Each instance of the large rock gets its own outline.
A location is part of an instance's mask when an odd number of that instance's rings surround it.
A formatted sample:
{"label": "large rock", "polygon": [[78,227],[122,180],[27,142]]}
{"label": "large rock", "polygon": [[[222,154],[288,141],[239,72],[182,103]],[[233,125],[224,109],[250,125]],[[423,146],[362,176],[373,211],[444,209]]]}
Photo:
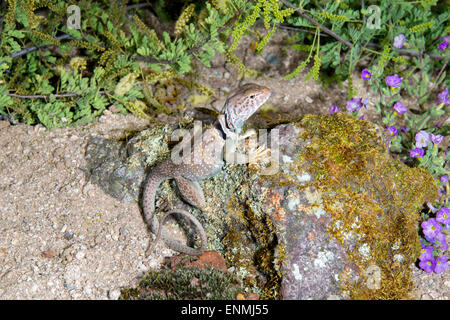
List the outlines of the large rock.
{"label": "large rock", "polygon": [[[343,115],[305,116],[301,122],[276,126],[280,140],[280,165],[278,171],[268,176],[260,175],[260,168],[253,166],[228,164],[217,176],[200,182],[208,202],[204,213],[197,209],[191,210],[204,225],[207,232],[209,249],[221,252],[231,269],[248,289],[259,294],[261,298],[307,299],[362,298],[370,299],[389,298],[404,298],[412,288],[409,267],[417,258],[420,245],[417,232],[418,213],[424,202],[432,200],[438,193],[432,178],[425,170],[409,167],[390,157],[376,127],[369,122]],[[168,136],[175,127],[161,126],[140,133],[125,145],[112,147],[112,142],[94,140],[88,149],[89,169],[94,181],[100,184],[109,193],[123,199],[138,199],[146,166],[151,167],[168,155]],[[170,183],[164,183],[157,194],[157,206],[177,207],[184,205]],[[106,157],[102,144],[115,151],[110,158]]]}

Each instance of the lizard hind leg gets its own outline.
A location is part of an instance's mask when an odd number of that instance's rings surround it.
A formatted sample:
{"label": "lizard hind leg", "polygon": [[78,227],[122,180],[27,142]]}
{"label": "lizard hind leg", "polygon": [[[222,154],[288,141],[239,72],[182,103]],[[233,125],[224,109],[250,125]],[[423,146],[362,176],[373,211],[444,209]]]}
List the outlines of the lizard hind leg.
{"label": "lizard hind leg", "polygon": [[198,182],[187,179],[181,176],[177,176],[175,179],[177,183],[178,188],[184,200],[191,205],[201,209],[205,206],[205,198],[202,190]]}

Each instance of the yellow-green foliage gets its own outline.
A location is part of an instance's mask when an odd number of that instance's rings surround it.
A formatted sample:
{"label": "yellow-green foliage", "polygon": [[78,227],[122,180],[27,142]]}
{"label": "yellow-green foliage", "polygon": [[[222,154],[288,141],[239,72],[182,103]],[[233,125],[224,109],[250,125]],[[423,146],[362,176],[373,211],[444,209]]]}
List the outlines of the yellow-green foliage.
{"label": "yellow-green foliage", "polygon": [[[413,286],[410,273],[410,265],[417,260],[420,246],[417,227],[420,216],[419,212],[424,202],[436,200],[437,194],[437,187],[432,177],[426,170],[419,168],[411,168],[396,160],[392,159],[386,151],[384,144],[379,142],[378,133],[369,122],[341,114],[334,115],[316,116],[308,115],[301,121],[305,129],[300,138],[312,138],[311,144],[301,151],[300,158],[312,166],[308,169],[315,173],[314,187],[322,193],[325,210],[332,215],[333,221],[329,229],[330,234],[345,247],[349,243],[345,240],[351,233],[356,244],[352,249],[347,248],[346,254],[361,272],[358,282],[345,281],[347,275],[343,274],[343,290],[347,290],[353,299],[399,299],[408,298]],[[379,289],[367,289],[365,270],[374,265],[381,269],[381,280]],[[370,252],[366,255],[358,251],[367,244]]]}
{"label": "yellow-green foliage", "polygon": [[193,4],[191,4],[185,8],[182,13],[178,19],[175,25],[175,30],[174,34],[177,36],[179,36],[183,31],[185,26],[190,19],[194,11],[195,7],[195,5]]}
{"label": "yellow-green foliage", "polygon": [[409,28],[409,31],[415,33],[423,31],[429,28],[435,24],[435,21],[431,21],[429,22],[417,25],[413,27]]}
{"label": "yellow-green foliage", "polygon": [[346,16],[338,15],[333,14],[326,11],[323,11],[319,14],[324,18],[334,21],[335,20],[344,22],[348,20],[348,18]]}
{"label": "yellow-green foliage", "polygon": [[148,36],[156,43],[159,48],[164,48],[164,44],[160,41],[156,34],[155,30],[151,29],[145,24],[141,21],[137,15],[135,15],[134,14],[133,19],[140,31],[147,35]]}
{"label": "yellow-green foliage", "polygon": [[16,6],[16,1],[14,0],[8,0],[8,5],[9,3],[7,15],[6,13],[5,18],[5,20],[8,25],[12,27],[15,23],[14,14],[15,14]]}
{"label": "yellow-green foliage", "polygon": [[[232,52],[236,49],[239,42],[242,37],[247,29],[254,25],[256,21],[259,18],[262,8],[263,10],[264,25],[267,30],[270,26],[270,21],[273,19],[272,16],[275,18],[277,23],[282,23],[289,16],[293,14],[293,10],[289,8],[284,10],[279,10],[279,6],[280,4],[278,0],[257,0],[254,6],[252,13],[245,18],[242,22],[236,24],[232,32],[233,42],[230,47],[228,51]],[[275,28],[274,26],[271,31],[266,35],[263,41],[266,44],[270,38],[274,34]],[[262,49],[263,46],[258,46],[258,52]]]}

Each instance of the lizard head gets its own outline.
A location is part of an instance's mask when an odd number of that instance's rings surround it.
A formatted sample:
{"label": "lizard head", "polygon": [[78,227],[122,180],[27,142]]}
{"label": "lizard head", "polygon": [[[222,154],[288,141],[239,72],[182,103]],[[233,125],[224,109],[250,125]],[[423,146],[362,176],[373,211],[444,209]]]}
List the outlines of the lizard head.
{"label": "lizard head", "polygon": [[222,112],[225,116],[225,123],[228,129],[239,133],[244,122],[262,105],[267,101],[271,94],[270,88],[252,83],[248,83],[231,92],[226,101]]}

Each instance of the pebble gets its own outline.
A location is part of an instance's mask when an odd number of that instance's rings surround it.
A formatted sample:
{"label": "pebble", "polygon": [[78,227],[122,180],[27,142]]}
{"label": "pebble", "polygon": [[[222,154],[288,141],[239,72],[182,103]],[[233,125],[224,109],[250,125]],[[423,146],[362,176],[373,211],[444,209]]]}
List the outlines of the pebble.
{"label": "pebble", "polygon": [[313,103],[313,99],[308,96],[305,96],[305,101],[308,103]]}
{"label": "pebble", "polygon": [[112,290],[111,289],[108,293],[108,295],[109,299],[114,300],[118,300],[120,296],[121,293],[120,290],[116,289]]}
{"label": "pebble", "polygon": [[265,61],[270,64],[277,65],[281,63],[281,61],[279,57],[273,53],[270,53],[266,56]]}
{"label": "pebble", "polygon": [[81,251],[77,252],[75,256],[77,260],[80,260],[84,258],[86,254],[84,251]]}

